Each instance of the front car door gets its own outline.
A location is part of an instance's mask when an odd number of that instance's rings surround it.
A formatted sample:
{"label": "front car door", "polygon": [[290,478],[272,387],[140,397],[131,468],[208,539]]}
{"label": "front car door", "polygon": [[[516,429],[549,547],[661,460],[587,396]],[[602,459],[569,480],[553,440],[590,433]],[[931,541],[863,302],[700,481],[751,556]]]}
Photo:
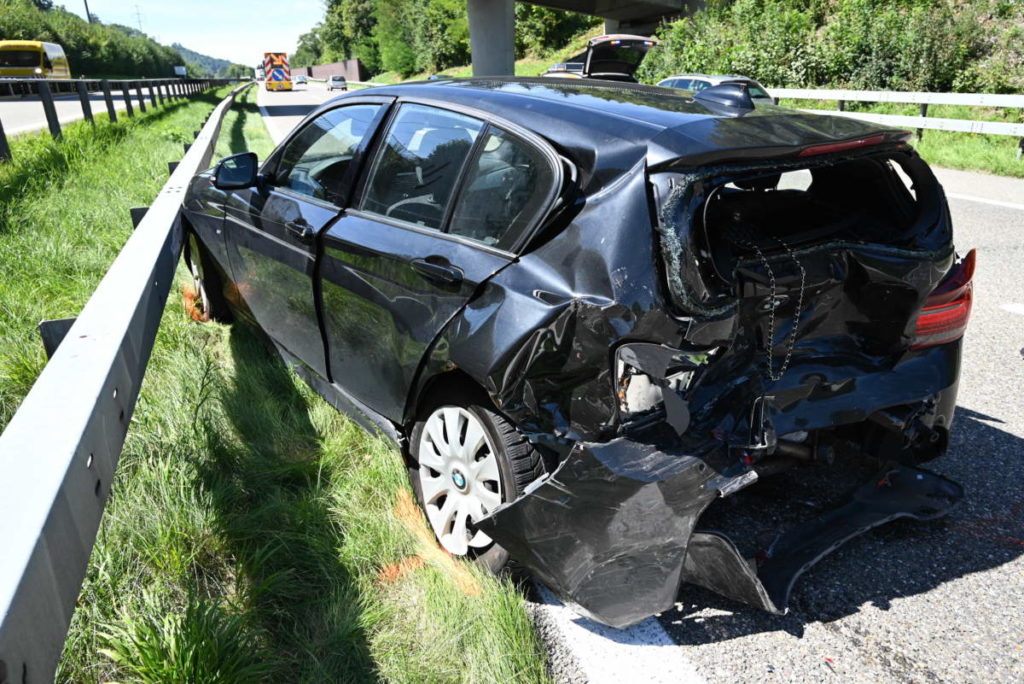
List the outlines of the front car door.
{"label": "front car door", "polygon": [[360,194],[349,211],[327,229],[323,237],[323,259],[320,273],[325,327],[332,376],[336,384],[358,402],[396,422],[402,419],[409,390],[425,353],[445,324],[464,306],[481,283],[515,259],[513,250],[553,198],[561,173],[556,157],[548,148],[490,124],[481,118],[424,103],[406,102],[394,112],[365,175]]}
{"label": "front car door", "polygon": [[318,234],[342,212],[356,176],[362,152],[387,107],[387,101],[352,102],[325,112],[306,122],[275,152],[266,166],[264,186],[235,192],[228,199],[225,223],[225,235],[230,262],[238,294],[256,323],[282,348],[325,378],[328,374],[314,288],[314,274]]}

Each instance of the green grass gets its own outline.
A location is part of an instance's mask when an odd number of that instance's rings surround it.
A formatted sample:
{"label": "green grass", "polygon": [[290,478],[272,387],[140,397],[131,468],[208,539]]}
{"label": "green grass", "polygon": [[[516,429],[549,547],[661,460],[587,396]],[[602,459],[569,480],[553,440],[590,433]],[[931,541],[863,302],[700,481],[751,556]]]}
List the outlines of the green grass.
{"label": "green grass", "polygon": [[[192,321],[177,286],[167,305],[60,664],[59,682],[232,682],[261,681],[532,682],[547,679],[542,651],[518,589],[446,554],[437,547],[412,499],[403,463],[394,448],[357,428],[297,379],[252,329]],[[166,179],[166,162],[181,157],[181,147],[219,98],[211,96],[91,130],[84,124],[69,126],[62,144],[38,136],[15,140],[15,163],[0,165],[0,418],[4,425],[46,361],[34,326],[39,320],[76,314],[131,231],[127,208],[148,204]],[[249,93],[224,122],[217,154],[270,147]],[[189,280],[179,268],[181,287]]]}
{"label": "green grass", "polygon": [[[915,139],[912,143],[926,161],[935,166],[976,171],[1007,176],[1024,177],[1024,160],[1017,158],[1019,139],[1011,136],[967,133],[931,130],[925,129],[920,140]],[[929,105],[928,117],[1016,123],[1024,123],[1024,110],[1008,108],[990,108],[944,105]],[[919,105],[891,103],[860,103],[848,102],[846,108],[850,111],[911,116],[919,116]],[[807,109],[836,110],[836,102],[784,99],[779,102],[784,106]]]}

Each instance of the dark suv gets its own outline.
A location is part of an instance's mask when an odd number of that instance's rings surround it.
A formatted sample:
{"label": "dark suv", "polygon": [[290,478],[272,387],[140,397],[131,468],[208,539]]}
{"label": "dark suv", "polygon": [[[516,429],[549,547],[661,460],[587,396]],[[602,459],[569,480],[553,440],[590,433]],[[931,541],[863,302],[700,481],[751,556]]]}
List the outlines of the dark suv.
{"label": "dark suv", "polygon": [[[784,612],[791,586],[801,571],[849,538],[897,517],[928,519],[942,515],[963,496],[959,486],[918,466],[944,453],[955,403],[963,334],[971,307],[973,254],[957,259],[944,192],[901,131],[753,102],[745,88],[724,84],[693,94],[639,85],[535,79],[486,79],[382,87],[333,99],[308,116],[258,169],[252,154],[235,155],[194,179],[183,205],[190,263],[206,310],[214,318],[244,317],[262,328],[301,375],[336,406],[400,444],[426,515],[443,548],[498,568],[512,556],[579,610],[613,626],[626,625],[671,606],[681,582],[693,582],[772,612]],[[809,489],[828,512],[782,519],[763,513],[764,492],[783,500]]]}

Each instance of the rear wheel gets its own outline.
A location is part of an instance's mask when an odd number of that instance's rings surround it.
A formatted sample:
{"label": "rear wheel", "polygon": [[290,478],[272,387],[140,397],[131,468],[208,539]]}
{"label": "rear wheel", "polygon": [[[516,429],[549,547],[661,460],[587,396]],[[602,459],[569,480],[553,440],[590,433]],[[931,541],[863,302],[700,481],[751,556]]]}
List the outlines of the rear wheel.
{"label": "rear wheel", "polygon": [[415,427],[412,434],[411,447],[416,463],[411,472],[411,479],[431,527],[441,546],[454,555],[470,557],[496,573],[508,562],[508,553],[477,527],[476,523],[505,502],[514,500],[521,495],[525,487],[543,473],[540,456],[532,446],[509,422],[489,408],[472,401],[449,401],[434,406]]}
{"label": "rear wheel", "polygon": [[195,289],[197,302],[200,306],[204,315],[210,320],[226,323],[232,322],[233,317],[226,299],[223,294],[223,281],[213,262],[212,258],[198,240],[193,233],[188,234],[189,263]]}

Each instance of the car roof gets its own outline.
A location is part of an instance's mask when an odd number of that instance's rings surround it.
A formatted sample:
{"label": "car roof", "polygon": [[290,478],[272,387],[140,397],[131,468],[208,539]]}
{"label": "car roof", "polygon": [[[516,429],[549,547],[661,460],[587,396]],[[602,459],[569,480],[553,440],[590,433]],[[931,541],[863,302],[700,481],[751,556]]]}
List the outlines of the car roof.
{"label": "car roof", "polygon": [[546,138],[564,151],[573,150],[609,159],[625,148],[643,147],[649,165],[686,157],[733,149],[793,147],[857,138],[886,129],[855,119],[811,114],[758,102],[752,111],[740,112],[695,99],[689,92],[647,85],[587,79],[480,77],[465,79],[445,79],[376,87],[331,100],[323,106],[328,108],[342,99],[370,95],[436,100],[439,105],[474,109],[515,124]]}

